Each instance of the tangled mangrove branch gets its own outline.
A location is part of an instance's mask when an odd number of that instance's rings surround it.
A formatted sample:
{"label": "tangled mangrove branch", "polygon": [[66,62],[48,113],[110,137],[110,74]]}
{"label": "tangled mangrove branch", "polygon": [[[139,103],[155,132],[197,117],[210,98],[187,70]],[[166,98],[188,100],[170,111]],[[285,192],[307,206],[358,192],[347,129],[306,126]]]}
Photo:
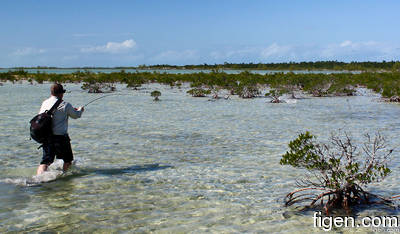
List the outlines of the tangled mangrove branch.
{"label": "tangled mangrove branch", "polygon": [[367,134],[365,136],[365,142],[360,145],[356,144],[347,133],[340,134],[332,134],[328,144],[321,143],[317,143],[308,131],[299,135],[298,138],[289,143],[290,150],[283,155],[280,163],[283,165],[290,165],[297,168],[303,168],[309,171],[308,176],[302,179],[297,180],[298,189],[286,195],[285,205],[288,206],[298,203],[310,202],[304,207],[309,208],[319,206],[328,214],[332,209],[339,208],[344,209],[347,213],[351,213],[351,208],[360,204],[382,204],[394,207],[393,198],[387,198],[365,191],[364,187],[368,184],[381,181],[390,174],[391,170],[387,167],[388,160],[393,151],[388,149],[385,138],[378,133],[373,137]]}

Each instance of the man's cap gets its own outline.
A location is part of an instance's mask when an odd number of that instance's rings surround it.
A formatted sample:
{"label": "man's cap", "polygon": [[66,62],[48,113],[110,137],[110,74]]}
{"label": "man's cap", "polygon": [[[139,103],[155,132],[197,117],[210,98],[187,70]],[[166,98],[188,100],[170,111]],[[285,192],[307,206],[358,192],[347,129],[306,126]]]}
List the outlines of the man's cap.
{"label": "man's cap", "polygon": [[50,89],[51,90],[51,94],[56,94],[54,95],[59,94],[67,92],[66,91],[61,84],[56,83],[52,85]]}

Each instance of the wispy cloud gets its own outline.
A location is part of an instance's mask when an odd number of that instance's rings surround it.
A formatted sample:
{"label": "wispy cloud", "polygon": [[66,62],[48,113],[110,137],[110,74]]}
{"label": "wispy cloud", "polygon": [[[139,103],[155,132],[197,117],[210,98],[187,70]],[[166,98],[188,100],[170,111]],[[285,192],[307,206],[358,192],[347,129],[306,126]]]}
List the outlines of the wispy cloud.
{"label": "wispy cloud", "polygon": [[320,51],[321,57],[328,59],[347,58],[351,60],[360,60],[360,58],[364,58],[364,60],[387,60],[396,59],[396,57],[400,55],[398,48],[398,46],[372,41],[359,42],[355,42],[348,40],[346,40],[340,43],[327,45]]}
{"label": "wispy cloud", "polygon": [[168,62],[181,60],[182,61],[196,59],[198,58],[198,55],[196,50],[185,50],[181,51],[169,50],[160,53],[153,57],[152,60],[157,61],[163,61]]}
{"label": "wispy cloud", "polygon": [[33,55],[42,54],[46,52],[46,50],[44,49],[29,47],[24,47],[26,48],[22,48],[18,49],[12,53],[12,55],[17,56],[26,56]]}
{"label": "wispy cloud", "polygon": [[181,50],[178,48],[167,50],[150,51],[150,48],[144,46],[139,48],[133,39],[105,42],[102,44],[92,46],[84,45],[76,45],[75,47],[39,48],[33,46],[11,49],[0,56],[0,63],[4,66],[24,66],[37,65],[60,66],[113,66],[147,64],[184,64],[215,63],[232,62],[236,63],[249,62],[268,62],[311,61],[335,60],[348,62],[353,61],[383,61],[398,60],[400,57],[400,44],[375,41],[360,41],[344,40],[328,44],[285,44],[278,42],[274,42],[264,45],[250,46],[242,45],[244,46],[217,47],[205,49],[191,49]]}
{"label": "wispy cloud", "polygon": [[344,41],[338,45],[341,47],[346,47],[351,46],[354,44],[349,40],[345,40],[347,41]]}
{"label": "wispy cloud", "polygon": [[231,61],[241,62],[250,61],[259,62],[277,62],[300,61],[332,60],[349,61],[364,61],[369,60],[373,61],[390,60],[396,60],[400,55],[400,50],[398,45],[377,42],[375,41],[364,41],[354,42],[350,40],[345,40],[341,42],[323,45],[319,44],[300,44],[296,45],[290,44],[280,44],[276,42],[270,44],[266,46],[250,47],[238,48],[234,49],[216,50],[209,53],[209,57],[216,62]]}
{"label": "wispy cloud", "polygon": [[288,56],[291,52],[292,54],[293,50],[292,46],[286,45],[279,45],[276,43],[274,43],[269,46],[261,50],[260,54],[262,59],[263,58],[266,59],[266,58],[277,57]]}
{"label": "wispy cloud", "polygon": [[246,48],[238,49],[230,49],[223,51],[212,51],[210,54],[210,56],[214,59],[224,59],[238,57],[248,57],[246,56],[257,54],[259,50],[259,48],[251,47],[244,47]]}
{"label": "wispy cloud", "polygon": [[264,47],[263,46],[247,47],[242,48],[238,49],[228,49],[217,51],[212,51],[209,55],[212,59],[216,60],[235,61],[239,62],[254,61],[272,60],[281,59],[291,58],[295,57],[294,51],[295,47],[288,45],[280,45],[276,43],[273,43],[269,45]]}
{"label": "wispy cloud", "polygon": [[119,43],[117,42],[109,42],[105,45],[99,46],[95,46],[83,48],[82,47],[81,52],[88,53],[123,53],[132,50],[135,46],[136,48],[136,43],[133,39],[129,39]]}

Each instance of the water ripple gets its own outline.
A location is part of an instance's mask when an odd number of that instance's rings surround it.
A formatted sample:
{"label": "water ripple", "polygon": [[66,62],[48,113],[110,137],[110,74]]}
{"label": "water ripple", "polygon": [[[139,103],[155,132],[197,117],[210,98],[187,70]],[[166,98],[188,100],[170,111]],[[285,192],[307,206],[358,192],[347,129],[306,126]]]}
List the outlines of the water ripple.
{"label": "water ripple", "polygon": [[[300,214],[282,205],[284,195],[293,189],[295,179],[303,175],[304,171],[279,165],[280,156],[287,150],[287,144],[301,131],[309,130],[322,140],[326,140],[332,130],[347,129],[357,139],[367,132],[381,131],[388,139],[390,145],[398,146],[397,138],[400,133],[399,105],[375,102],[372,95],[365,97],[315,98],[301,99],[289,104],[271,104],[264,98],[245,100],[235,98],[210,102],[205,98],[191,98],[184,92],[153,84],[140,91],[127,90],[121,84],[116,87],[125,96],[112,96],[88,106],[81,120],[70,120],[70,134],[75,157],[79,159],[73,171],[32,187],[18,186],[31,181],[42,153],[33,141],[28,140],[28,121],[38,111],[40,103],[47,95],[50,84],[39,85],[13,84],[1,86],[0,105],[0,171],[0,232],[41,232],[51,230],[58,232],[150,232],[303,232],[315,231],[309,214]],[[370,186],[371,190],[387,195],[397,194],[400,188],[397,182],[400,172],[396,170],[379,186]],[[82,105],[95,96],[80,91],[80,84],[67,84],[71,94],[66,94],[65,99],[76,105]],[[155,89],[162,90],[161,102],[153,102],[148,92]],[[390,166],[395,169],[400,165],[397,149]],[[372,215],[374,209],[362,211],[362,215]]]}

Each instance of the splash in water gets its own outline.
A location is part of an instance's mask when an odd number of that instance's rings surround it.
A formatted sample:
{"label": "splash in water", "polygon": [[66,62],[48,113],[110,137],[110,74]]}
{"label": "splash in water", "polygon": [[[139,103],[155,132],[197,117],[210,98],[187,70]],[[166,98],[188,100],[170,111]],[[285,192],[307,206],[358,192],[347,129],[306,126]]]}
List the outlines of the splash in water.
{"label": "splash in water", "polygon": [[39,175],[35,175],[31,177],[15,178],[7,178],[2,180],[1,182],[18,185],[21,186],[34,186],[39,185],[43,183],[47,183],[72,174],[79,170],[79,169],[76,168],[78,160],[73,161],[72,169],[64,174],[63,169],[63,161],[61,160],[57,160],[50,166],[49,166],[48,170]]}

